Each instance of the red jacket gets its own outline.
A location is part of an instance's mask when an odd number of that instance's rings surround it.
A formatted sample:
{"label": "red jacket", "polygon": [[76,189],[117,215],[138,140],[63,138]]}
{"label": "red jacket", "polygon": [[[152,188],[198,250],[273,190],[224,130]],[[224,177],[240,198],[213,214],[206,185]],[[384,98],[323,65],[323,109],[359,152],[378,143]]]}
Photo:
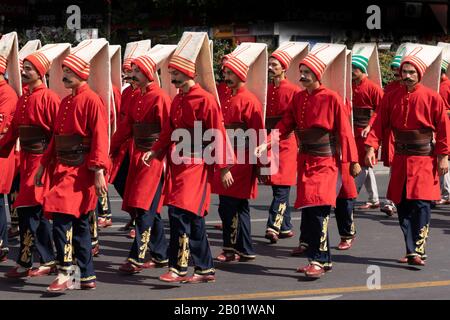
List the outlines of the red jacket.
{"label": "red jacket", "polygon": [[[8,131],[12,121],[18,99],[17,95],[13,88],[3,79],[0,83],[0,137],[4,136]],[[1,152],[6,158],[0,158],[0,167],[2,171],[2,174],[0,178],[0,196],[9,193],[11,188],[14,177],[16,157],[15,157],[14,150],[8,149],[9,152]],[[0,138],[0,147],[4,142]]]}
{"label": "red jacket", "polygon": [[[19,99],[14,117],[10,129],[4,139],[0,141],[0,146],[3,152],[9,153],[15,147],[17,138],[19,137],[19,126],[24,125],[32,125],[42,128],[46,136],[50,139],[54,131],[55,121],[59,108],[60,100],[56,93],[47,88],[43,83],[31,92],[28,90]],[[53,170],[53,166],[47,166],[43,177],[44,187],[36,188],[34,184],[34,177],[39,166],[42,156],[41,154],[32,154],[21,149],[20,154],[20,184],[18,197],[14,203],[14,207],[18,207],[42,205],[44,194],[48,191],[50,184],[50,177]]]}
{"label": "red jacket", "polygon": [[[405,86],[388,94],[383,98],[380,112],[369,135],[365,141],[366,145],[378,148],[380,144],[392,130],[408,130],[430,128],[435,134],[435,154],[448,154],[448,135],[447,120],[445,110],[445,104],[439,94],[418,83],[412,92],[408,93]],[[437,172],[436,156],[418,156],[394,154],[391,166],[391,176],[386,197],[395,203],[399,203],[402,198],[402,193],[406,182],[406,199],[439,200],[440,196],[439,178]]]}
{"label": "red jacket", "polygon": [[[221,102],[221,106],[225,125],[233,123],[242,123],[249,129],[254,129],[258,136],[259,130],[264,128],[264,125],[261,104],[253,93],[244,86],[237,90],[236,95],[227,96],[227,95],[219,97]],[[241,147],[241,151],[245,156],[245,163],[239,163],[232,166],[230,170],[234,180],[233,185],[225,190],[221,181],[220,170],[215,170],[212,192],[221,195],[229,196],[242,199],[253,199],[257,197],[257,177],[256,164],[249,163],[249,150],[243,150]],[[256,146],[257,140],[252,143]],[[236,148],[235,155],[238,156]]]}
{"label": "red jacket", "polygon": [[[306,129],[316,127],[322,128],[333,133],[337,136],[341,150],[342,163],[357,162],[357,151],[348,116],[342,98],[335,92],[321,85],[320,87],[309,94],[307,90],[303,90],[295,94],[288,112],[285,113],[281,121],[277,124],[276,129],[279,129],[281,136],[285,135],[297,128],[302,129]],[[294,207],[298,208],[310,206],[322,206],[327,205],[336,206],[337,190],[336,190],[338,175],[338,155],[326,157],[315,156],[303,153],[300,153],[298,160],[297,197]]]}
{"label": "red jacket", "polygon": [[[43,166],[48,166],[51,162],[55,162],[55,169],[51,179],[51,187],[44,197],[44,210],[48,217],[54,212],[72,215],[78,218],[96,208],[97,200],[94,184],[95,172],[89,168],[98,167],[107,170],[109,166],[108,147],[107,112],[99,96],[86,84],[77,89],[75,95],[69,95],[61,101],[60,109],[56,118],[54,135],[49,145],[41,160]],[[74,134],[91,138],[90,151],[86,156],[84,163],[79,166],[69,166],[61,163],[56,159],[55,140],[55,135],[72,135]]]}
{"label": "red jacket", "polygon": [[[124,120],[120,124],[112,139],[110,153],[114,154],[119,151],[121,147],[127,140],[132,139],[133,133],[132,131],[134,123],[158,123],[162,128],[168,119],[170,104],[170,97],[155,83],[153,82],[146,87],[146,92],[136,96],[129,108]],[[123,200],[122,209],[131,213],[133,208],[149,209],[152,202],[161,178],[163,171],[164,163],[163,159],[157,158],[152,160],[149,167],[145,165],[142,161],[143,152],[134,147],[130,159],[130,163]]]}

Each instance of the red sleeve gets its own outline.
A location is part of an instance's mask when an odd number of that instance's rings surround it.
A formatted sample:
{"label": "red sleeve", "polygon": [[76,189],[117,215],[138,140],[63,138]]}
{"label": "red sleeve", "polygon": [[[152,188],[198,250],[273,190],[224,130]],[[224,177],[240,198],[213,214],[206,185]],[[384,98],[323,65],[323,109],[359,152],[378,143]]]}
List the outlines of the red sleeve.
{"label": "red sleeve", "polygon": [[[286,111],[283,115],[282,119],[278,122],[274,129],[277,129],[279,132],[279,137],[284,136],[286,136],[294,130],[297,126],[295,118],[295,110],[297,94],[295,94],[293,99],[291,101],[289,106]],[[268,135],[267,139],[267,143],[270,144],[272,139],[272,132],[274,131],[273,129],[269,135]]]}
{"label": "red sleeve", "polygon": [[12,96],[8,99],[0,100],[0,157],[5,158],[9,156],[12,149],[15,145],[18,135],[16,121],[14,121],[15,116],[15,112],[17,105],[18,101],[17,94],[16,96]]}
{"label": "red sleeve", "polygon": [[388,121],[389,105],[390,101],[389,96],[391,95],[385,95],[381,101],[378,114],[365,141],[365,144],[374,148],[374,149],[378,149],[380,147],[381,141],[389,141],[386,139],[384,139],[384,133],[390,133],[390,129]]}
{"label": "red sleeve", "polygon": [[374,86],[372,94],[372,103],[374,107],[374,112],[370,120],[369,121],[369,125],[372,126],[377,116],[382,98],[384,94],[383,90],[379,87],[378,86]]}
{"label": "red sleeve", "polygon": [[126,142],[132,135],[132,122],[128,114],[128,112],[123,119],[118,123],[118,126],[116,131],[113,135],[111,140],[110,153],[113,156],[118,152],[122,144]]}
{"label": "red sleeve", "polygon": [[435,123],[434,123],[436,130],[436,134],[435,141],[436,139],[435,150],[435,154],[440,155],[446,155],[449,153],[448,142],[449,136],[448,127],[449,129],[448,118],[446,112],[446,107],[445,103],[439,94],[434,101],[433,119]]}
{"label": "red sleeve", "polygon": [[[173,143],[171,140],[171,135],[175,128],[174,127],[172,123],[170,113],[167,121],[164,122],[162,128],[158,141],[154,143],[151,149],[151,151],[156,153],[159,157],[160,154],[162,156],[168,153],[169,148]],[[173,101],[171,105],[174,105]]]}
{"label": "red sleeve", "polygon": [[90,128],[92,132],[91,143],[91,148],[87,164],[88,168],[92,168],[96,167],[101,168],[107,171],[109,167],[109,155],[108,153],[109,143],[106,113],[105,111],[104,113],[105,107],[99,100],[98,102],[94,100],[90,103],[92,103],[92,112],[88,112],[88,123]]}
{"label": "red sleeve", "polygon": [[351,162],[358,162],[358,154],[355,140],[352,131],[349,120],[349,115],[342,99],[339,98],[334,100],[335,106],[335,122],[340,145],[342,158],[342,163]]}

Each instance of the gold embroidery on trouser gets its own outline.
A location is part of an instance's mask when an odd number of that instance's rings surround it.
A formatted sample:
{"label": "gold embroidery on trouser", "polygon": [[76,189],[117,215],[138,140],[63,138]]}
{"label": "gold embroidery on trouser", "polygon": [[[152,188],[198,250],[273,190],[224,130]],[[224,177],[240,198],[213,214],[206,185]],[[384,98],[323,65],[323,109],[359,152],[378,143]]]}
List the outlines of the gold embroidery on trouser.
{"label": "gold embroidery on trouser", "polygon": [[70,229],[66,231],[66,243],[64,247],[64,262],[72,262],[73,260],[72,254],[73,254],[72,238],[73,234],[73,227],[70,228]]}
{"label": "gold embroidery on trouser", "polygon": [[235,245],[237,241],[238,223],[238,214],[236,213],[232,219],[232,222],[230,228],[231,228],[230,237],[230,243],[233,245]]}
{"label": "gold embroidery on trouser", "polygon": [[99,198],[102,209],[103,212],[105,213],[109,208],[108,209],[107,193],[105,193],[100,197]]}
{"label": "gold embroidery on trouser", "polygon": [[23,248],[21,252],[21,256],[20,261],[25,263],[29,263],[31,260],[31,246],[32,246],[34,242],[34,238],[30,231],[31,230],[27,230],[24,236],[23,241]]}
{"label": "gold embroidery on trouser", "polygon": [[150,228],[144,232],[141,237],[141,242],[142,244],[139,248],[139,259],[144,259],[150,239],[151,232],[151,228]]}
{"label": "gold embroidery on trouser", "polygon": [[418,253],[423,255],[425,252],[425,247],[426,241],[428,237],[429,233],[429,224],[427,224],[420,230],[419,237],[418,241],[416,243],[416,247],[415,251]]}
{"label": "gold embroidery on trouser", "polygon": [[351,222],[352,220],[351,224],[350,233],[352,236],[355,235],[356,231],[355,224],[354,225],[353,211],[351,214]]}
{"label": "gold embroidery on trouser", "polygon": [[278,228],[279,231],[281,228],[282,223],[284,218],[284,214],[287,208],[286,203],[280,203],[279,206],[276,216],[274,224],[274,227]]}
{"label": "gold embroidery on trouser", "polygon": [[95,213],[93,210],[89,212],[89,220],[90,228],[91,238],[93,242],[99,242],[97,241],[96,241],[98,237],[98,227]]}
{"label": "gold embroidery on trouser", "polygon": [[329,217],[328,215],[325,219],[324,217],[323,223],[322,232],[320,240],[320,246],[319,250],[322,251],[326,251],[328,250],[327,245],[327,233],[328,227]]}
{"label": "gold embroidery on trouser", "polygon": [[189,248],[189,240],[188,235],[184,234],[183,235],[179,237],[179,245],[178,262],[178,266],[182,268],[186,268],[188,267],[189,253],[190,253]]}

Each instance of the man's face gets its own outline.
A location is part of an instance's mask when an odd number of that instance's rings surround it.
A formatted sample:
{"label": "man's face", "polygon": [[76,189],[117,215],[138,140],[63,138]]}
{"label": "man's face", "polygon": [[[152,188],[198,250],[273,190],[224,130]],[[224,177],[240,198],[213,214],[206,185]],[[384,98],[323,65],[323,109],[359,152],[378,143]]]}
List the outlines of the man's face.
{"label": "man's face", "polygon": [[362,78],[364,74],[359,68],[352,66],[352,80],[358,80]]}
{"label": "man's face", "polygon": [[71,89],[79,86],[82,80],[82,79],[77,76],[72,70],[65,66],[63,66],[63,78],[62,80],[64,84],[65,88]]}
{"label": "man's face", "polygon": [[303,86],[303,87],[307,88],[311,86],[313,84],[318,81],[317,78],[310,68],[303,64],[301,64],[299,69],[300,73],[300,80],[299,80]]}
{"label": "man's face", "polygon": [[394,75],[395,80],[401,80],[401,76],[399,70],[399,68],[397,67],[391,67],[391,69]]}
{"label": "man's face", "polygon": [[285,71],[285,70],[281,64],[276,58],[270,57],[268,63],[268,74],[269,80],[272,80],[273,78],[280,77]]}
{"label": "man's face", "polygon": [[33,64],[26,60],[25,59],[23,66],[23,70],[21,74],[22,81],[25,85],[26,84],[32,83],[40,79],[40,75],[39,74],[35,68]]}
{"label": "man's face", "polygon": [[191,78],[186,75],[178,70],[173,68],[169,68],[168,71],[170,75],[171,79],[171,83],[177,88],[180,88],[186,84]]}
{"label": "man's face", "polygon": [[132,69],[128,69],[128,68],[123,71],[123,79],[126,83],[133,84],[133,79],[132,81],[133,73]]}
{"label": "man's face", "polygon": [[402,65],[401,74],[403,83],[407,85],[408,86],[413,86],[419,82],[419,75],[417,71],[414,66],[408,63],[406,63]]}
{"label": "man's face", "polygon": [[148,78],[142,73],[140,69],[137,65],[133,64],[132,63],[132,68],[131,77],[132,81],[139,87],[145,87],[149,82]]}
{"label": "man's face", "polygon": [[243,82],[242,81],[230,68],[226,67],[225,67],[223,71],[224,80],[227,86],[231,89],[233,89],[238,88],[239,84]]}

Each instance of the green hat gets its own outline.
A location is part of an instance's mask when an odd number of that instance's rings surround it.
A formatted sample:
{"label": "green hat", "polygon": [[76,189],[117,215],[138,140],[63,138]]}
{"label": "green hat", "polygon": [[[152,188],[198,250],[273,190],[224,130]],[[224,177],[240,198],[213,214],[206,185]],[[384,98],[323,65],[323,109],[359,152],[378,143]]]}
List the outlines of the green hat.
{"label": "green hat", "polygon": [[445,71],[443,72],[447,72],[448,66],[449,66],[449,62],[444,59],[442,59],[441,65],[441,69]]}
{"label": "green hat", "polygon": [[361,69],[362,72],[367,74],[367,66],[368,68],[369,59],[361,55],[353,55],[352,58],[352,65],[357,68]]}
{"label": "green hat", "polygon": [[395,55],[390,65],[391,68],[400,68],[402,56],[400,55]]}

